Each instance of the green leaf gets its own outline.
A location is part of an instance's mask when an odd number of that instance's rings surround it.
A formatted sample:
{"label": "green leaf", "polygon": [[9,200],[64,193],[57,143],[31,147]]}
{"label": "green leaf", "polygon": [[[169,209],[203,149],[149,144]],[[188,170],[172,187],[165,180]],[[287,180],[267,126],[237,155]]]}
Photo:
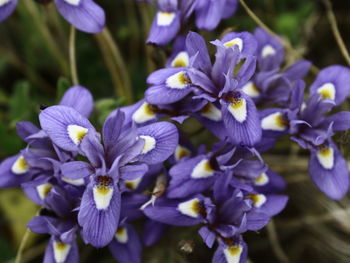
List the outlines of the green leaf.
{"label": "green leaf", "polygon": [[57,82],[57,87],[56,102],[58,103],[61,99],[62,97],[65,92],[71,85],[70,81],[66,78],[64,77],[60,77]]}

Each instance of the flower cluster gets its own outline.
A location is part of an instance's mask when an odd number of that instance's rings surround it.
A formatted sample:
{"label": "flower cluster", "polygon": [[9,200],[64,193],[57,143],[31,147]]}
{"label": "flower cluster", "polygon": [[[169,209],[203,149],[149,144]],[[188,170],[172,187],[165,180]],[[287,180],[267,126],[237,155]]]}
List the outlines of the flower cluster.
{"label": "flower cluster", "polygon": [[0,167],[0,187],[22,186],[23,190],[31,200],[42,207],[39,215],[29,222],[28,226],[33,232],[50,234],[51,238],[45,254],[45,262],[78,262],[78,251],[76,243],[76,236],[79,232],[85,243],[98,247],[109,246],[113,255],[122,262],[140,262],[141,244],[138,236],[128,221],[143,216],[138,207],[147,201],[146,197],[134,191],[145,174],[149,173],[150,177],[160,164],[171,156],[178,143],[178,133],[175,125],[168,122],[159,122],[139,128],[129,121],[121,111],[117,110],[109,115],[104,124],[102,134],[98,133],[88,119],[93,107],[92,97],[88,90],[80,86],[74,86],[66,92],[59,105],[46,108],[39,115],[41,130],[29,122],[21,122],[17,124],[18,134],[29,145],[18,154],[3,161]]}
{"label": "flower cluster", "polygon": [[[238,0],[214,0],[216,1],[208,0],[157,0],[155,4],[157,11],[152,24],[147,42],[159,45],[164,45],[172,41],[181,30],[181,28],[185,27],[192,15],[194,14],[196,27],[203,30],[212,30],[216,28],[222,19],[226,19],[232,16],[236,11],[238,4]],[[155,1],[149,0],[144,0],[151,3]]]}

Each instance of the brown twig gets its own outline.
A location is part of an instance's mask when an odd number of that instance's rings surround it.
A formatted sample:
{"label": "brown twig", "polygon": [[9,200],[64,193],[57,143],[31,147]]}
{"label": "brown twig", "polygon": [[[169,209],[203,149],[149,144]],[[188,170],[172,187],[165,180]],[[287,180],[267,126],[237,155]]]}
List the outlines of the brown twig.
{"label": "brown twig", "polygon": [[76,52],[76,47],[75,49],[76,41],[76,31],[74,27],[72,25],[71,27],[69,41],[69,53],[70,65],[71,75],[72,81],[74,85],[78,85],[79,83],[78,75],[77,71]]}

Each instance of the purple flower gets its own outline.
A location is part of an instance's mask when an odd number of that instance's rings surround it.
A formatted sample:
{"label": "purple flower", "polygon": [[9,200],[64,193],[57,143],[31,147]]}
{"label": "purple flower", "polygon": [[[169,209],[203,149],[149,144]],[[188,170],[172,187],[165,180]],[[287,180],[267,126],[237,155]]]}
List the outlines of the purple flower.
{"label": "purple flower", "polygon": [[[91,0],[55,0],[55,3],[60,14],[71,24],[76,28],[84,32],[89,33],[97,33],[101,32],[104,27],[105,23],[105,14],[102,8],[93,1]],[[4,0],[0,2],[0,23],[13,13],[18,2],[17,0]]]}

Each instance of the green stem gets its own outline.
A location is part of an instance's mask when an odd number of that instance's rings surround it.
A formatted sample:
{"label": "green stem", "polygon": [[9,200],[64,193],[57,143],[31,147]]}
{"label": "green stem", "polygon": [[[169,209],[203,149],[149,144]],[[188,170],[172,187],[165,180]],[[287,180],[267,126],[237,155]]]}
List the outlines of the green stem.
{"label": "green stem", "polygon": [[76,41],[76,31],[74,27],[72,25],[71,27],[69,41],[69,55],[70,63],[71,75],[72,81],[74,85],[78,85],[79,83],[78,75],[77,71],[76,54],[76,47],[75,49]]}
{"label": "green stem", "polygon": [[22,257],[25,246],[30,236],[31,232],[29,229],[30,228],[27,228],[25,233],[21,241],[18,251],[16,255],[16,259],[15,259],[14,263],[23,263],[22,261]]}

